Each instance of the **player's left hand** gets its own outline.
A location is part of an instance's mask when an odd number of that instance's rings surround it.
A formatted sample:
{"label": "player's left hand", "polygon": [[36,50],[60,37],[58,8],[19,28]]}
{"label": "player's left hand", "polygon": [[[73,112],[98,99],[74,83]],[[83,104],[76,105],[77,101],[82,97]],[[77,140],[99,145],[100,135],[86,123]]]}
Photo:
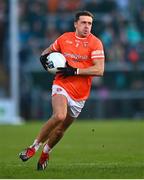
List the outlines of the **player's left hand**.
{"label": "player's left hand", "polygon": [[68,65],[68,64],[67,62],[67,67],[61,67],[57,68],[58,72],[56,72],[64,77],[77,75],[77,68],[73,68],[72,66]]}

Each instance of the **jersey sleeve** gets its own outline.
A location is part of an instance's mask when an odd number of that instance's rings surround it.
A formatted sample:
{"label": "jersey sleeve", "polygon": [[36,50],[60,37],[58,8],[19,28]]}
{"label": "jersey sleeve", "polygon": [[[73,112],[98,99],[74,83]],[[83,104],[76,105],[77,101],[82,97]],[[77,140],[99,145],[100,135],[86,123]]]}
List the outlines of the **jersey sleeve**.
{"label": "jersey sleeve", "polygon": [[91,59],[94,60],[104,60],[105,58],[103,46],[102,42],[98,39],[96,43],[95,41],[93,48],[94,47],[91,52]]}
{"label": "jersey sleeve", "polygon": [[54,43],[52,45],[52,50],[55,51],[59,51],[57,52],[61,51],[61,46],[60,45],[63,40],[64,34],[62,35],[56,39]]}
{"label": "jersey sleeve", "polygon": [[51,47],[53,51],[60,51],[60,49],[59,40],[57,38],[54,43],[53,43]]}

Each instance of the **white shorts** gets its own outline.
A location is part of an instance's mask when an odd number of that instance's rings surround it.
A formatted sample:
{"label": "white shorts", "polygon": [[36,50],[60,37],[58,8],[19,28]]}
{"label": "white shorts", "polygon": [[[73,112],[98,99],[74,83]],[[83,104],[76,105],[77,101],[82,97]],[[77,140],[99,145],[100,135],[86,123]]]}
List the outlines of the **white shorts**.
{"label": "white shorts", "polygon": [[60,94],[64,95],[67,99],[68,103],[68,111],[70,116],[76,118],[77,118],[81,111],[84,106],[85,102],[85,100],[77,101],[73,100],[68,94],[65,89],[60,86],[56,85],[53,85],[52,88],[52,96],[56,94]]}

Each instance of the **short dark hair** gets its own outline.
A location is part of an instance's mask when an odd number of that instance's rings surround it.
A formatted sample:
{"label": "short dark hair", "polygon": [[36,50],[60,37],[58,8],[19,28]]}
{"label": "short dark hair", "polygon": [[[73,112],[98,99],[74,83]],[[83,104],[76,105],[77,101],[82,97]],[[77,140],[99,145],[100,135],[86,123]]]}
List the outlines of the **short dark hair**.
{"label": "short dark hair", "polygon": [[88,16],[92,18],[93,20],[94,18],[94,16],[91,12],[87,11],[79,11],[77,12],[76,12],[74,21],[77,22],[78,21],[80,16]]}

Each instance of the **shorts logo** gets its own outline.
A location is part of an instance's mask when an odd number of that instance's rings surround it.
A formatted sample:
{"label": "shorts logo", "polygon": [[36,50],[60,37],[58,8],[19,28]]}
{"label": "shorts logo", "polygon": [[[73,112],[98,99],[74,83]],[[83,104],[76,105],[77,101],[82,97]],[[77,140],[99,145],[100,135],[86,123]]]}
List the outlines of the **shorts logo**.
{"label": "shorts logo", "polygon": [[61,88],[57,88],[56,90],[57,92],[61,92],[63,90]]}

